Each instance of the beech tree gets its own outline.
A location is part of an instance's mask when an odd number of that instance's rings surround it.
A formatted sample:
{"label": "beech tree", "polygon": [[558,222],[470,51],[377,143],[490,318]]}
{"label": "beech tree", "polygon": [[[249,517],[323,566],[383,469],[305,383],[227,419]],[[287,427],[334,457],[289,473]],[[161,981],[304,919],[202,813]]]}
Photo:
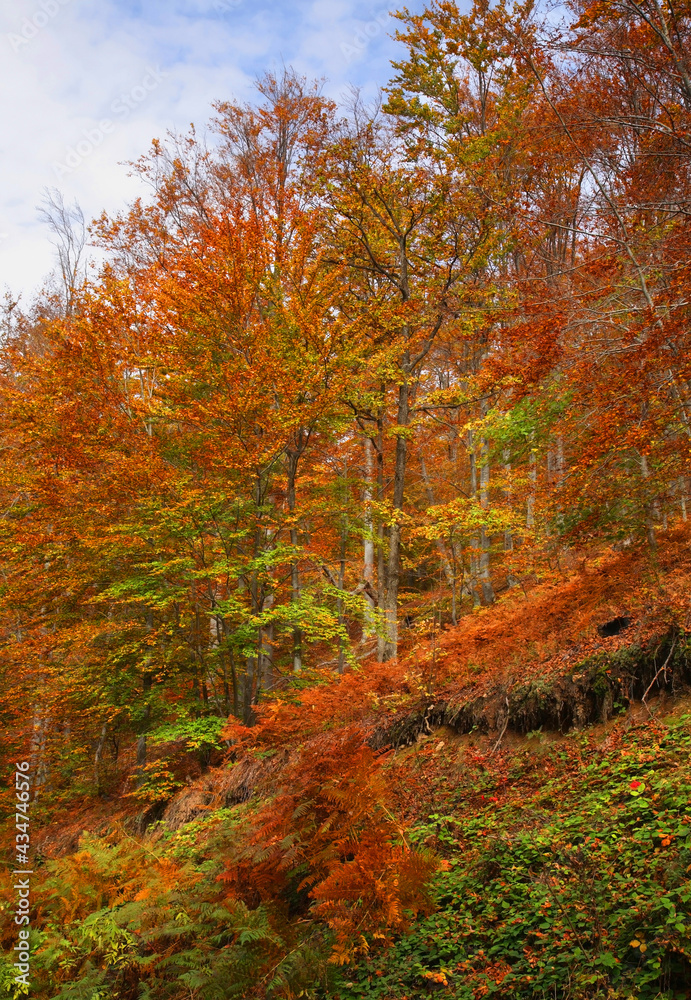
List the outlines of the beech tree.
{"label": "beech tree", "polygon": [[131,754],[136,795],[168,781],[166,765],[151,755],[162,726],[218,725],[229,714],[252,724],[260,701],[292,697],[308,679],[369,659],[376,638],[380,661],[409,649],[417,632],[454,623],[572,544],[641,536],[654,548],[659,531],[687,512],[691,417],[688,283],[691,276],[687,10],[625,0],[577,4],[570,20],[557,27],[532,6],[477,1],[467,13],[450,1],[399,14],[401,52],[383,107],[339,109],[291,71],[260,80],[255,103],[218,102],[206,142],[194,131],[157,142],[134,167],[150,191],[118,217],[97,219],[92,231],[108,258],[92,281],[82,280],[78,254],[86,237],[81,218],[53,195],[50,217],[63,254],[64,297],[45,297],[26,314],[12,297],[5,308],[0,411],[3,588],[0,592],[4,696],[42,706],[16,727],[16,741],[34,755],[42,795],[76,775],[100,790],[122,754]]}
{"label": "beech tree", "polygon": [[[343,260],[348,268],[348,289],[338,307],[362,330],[370,343],[366,354],[367,378],[345,399],[361,432],[368,438],[376,456],[378,567],[378,601],[385,614],[386,630],[380,641],[379,656],[384,660],[397,655],[398,609],[403,521],[405,517],[406,475],[415,433],[413,419],[424,392],[427,365],[440,334],[458,321],[472,303],[480,275],[494,249],[494,231],[486,216],[476,214],[476,206],[451,179],[436,170],[432,158],[413,158],[390,122],[379,111],[370,117],[356,104],[352,120],[325,156],[323,188],[330,210],[334,261]],[[395,441],[391,458],[387,458],[387,436]],[[392,486],[389,495],[384,487],[387,474]]]}

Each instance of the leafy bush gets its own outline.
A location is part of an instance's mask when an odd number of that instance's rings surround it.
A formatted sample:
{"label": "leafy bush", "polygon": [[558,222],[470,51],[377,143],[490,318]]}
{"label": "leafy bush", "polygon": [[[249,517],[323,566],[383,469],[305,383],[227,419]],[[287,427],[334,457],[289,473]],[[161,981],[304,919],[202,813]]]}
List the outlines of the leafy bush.
{"label": "leafy bush", "polygon": [[[342,1000],[425,997],[432,988],[462,1000],[491,996],[499,998],[686,997],[691,981],[691,811],[690,716],[664,730],[654,725],[631,732],[606,753],[587,737],[550,749],[537,761],[523,755],[522,766],[511,769],[515,783],[508,800],[462,816],[434,814],[417,831],[424,839],[433,834],[446,857],[446,870],[435,879],[436,913],[417,924],[411,936],[401,938],[383,960],[365,962],[343,974],[333,993]],[[521,794],[533,767],[545,767],[546,757],[557,773],[530,796]],[[487,787],[488,762],[468,777],[465,803],[475,776]]]}

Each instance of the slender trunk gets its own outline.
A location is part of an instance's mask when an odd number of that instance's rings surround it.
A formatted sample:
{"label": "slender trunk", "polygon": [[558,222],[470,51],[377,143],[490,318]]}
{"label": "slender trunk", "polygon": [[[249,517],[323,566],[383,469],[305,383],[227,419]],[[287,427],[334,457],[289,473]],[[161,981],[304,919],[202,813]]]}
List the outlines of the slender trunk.
{"label": "slender trunk", "polygon": [[[386,535],[384,526],[380,518],[377,527],[377,598],[378,608],[382,611],[385,607],[387,588],[387,562],[385,558],[385,551]],[[384,442],[383,438],[384,426],[383,414],[379,413],[377,420],[376,455],[377,465],[377,499],[380,505],[384,502]],[[378,659],[380,663],[384,658],[384,641],[380,635],[378,639]]]}
{"label": "slender trunk", "polygon": [[531,434],[529,461],[529,476],[531,483],[527,499],[526,522],[527,529],[533,529],[535,521],[534,515],[537,485],[537,464],[536,451],[533,445],[533,438]]}
{"label": "slender trunk", "polygon": [[[290,540],[295,551],[299,542],[297,525],[294,520],[296,503],[296,481],[299,459],[303,449],[302,433],[300,430],[296,449],[288,452],[288,474],[287,499],[290,518]],[[303,631],[296,626],[293,631],[293,672],[298,673],[302,670],[303,652]],[[295,604],[299,603],[301,595],[301,589],[299,567],[298,561],[295,557],[291,563],[291,580],[292,602]]]}
{"label": "slender trunk", "polygon": [[[243,721],[245,725],[251,725],[254,720],[253,706],[258,698],[261,685],[261,666],[259,662],[257,653],[261,648],[261,629],[258,629],[255,644],[255,652],[247,656],[243,689]],[[253,615],[261,615],[263,600],[258,574],[255,569],[251,574],[249,580],[249,588],[250,604]],[[253,553],[255,560],[264,550],[265,532],[261,524],[258,524],[255,532]],[[256,492],[257,511],[261,504],[261,484],[258,478]]]}
{"label": "slender trunk", "polygon": [[[645,500],[645,519],[646,537],[650,548],[655,552],[657,548],[655,508],[655,501]],[[640,456],[642,478],[645,481],[649,479],[650,474],[647,457],[643,452]]]}
{"label": "slender trunk", "polygon": [[557,481],[560,485],[564,480],[565,469],[564,439],[562,434],[557,436],[556,449],[556,469]]}
{"label": "slender trunk", "polygon": [[238,678],[234,655],[232,650],[230,650],[229,655],[231,671],[232,692],[233,706],[233,714],[236,718],[240,715],[239,692]]}
{"label": "slender trunk", "polygon": [[[505,552],[513,551],[514,545],[512,530],[504,530],[503,547]],[[508,481],[510,479],[512,468],[510,460],[510,450],[506,448],[503,452],[503,467]],[[512,496],[512,492],[510,486],[504,492],[505,499],[508,509],[513,509]]]}
{"label": "slender trunk", "polygon": [[[212,587],[210,591],[210,599],[212,614],[209,621],[210,633],[210,651],[219,649],[221,639],[224,633],[224,628],[222,615],[215,613],[217,604],[218,593],[216,587]],[[216,709],[219,713],[228,715],[230,711],[230,701],[226,659],[223,655],[218,661],[222,670],[223,700],[216,694],[216,686],[211,676],[210,680],[214,693]]]}
{"label": "slender trunk", "polygon": [[223,715],[228,716],[231,712],[231,703],[230,686],[228,680],[227,667],[224,658],[223,665]]}
{"label": "slender trunk", "polygon": [[[244,696],[244,705],[252,705],[258,701],[261,691],[269,689],[273,686],[273,648],[272,644],[273,630],[273,625],[265,625],[258,628],[256,638],[255,654],[247,659],[245,682],[249,689]],[[252,578],[251,584],[252,610],[253,614],[260,615],[266,610],[271,608],[273,604],[273,594],[265,592],[255,573]],[[247,715],[246,708],[243,715]]]}
{"label": "slender trunk", "polygon": [[678,485],[680,500],[680,504],[682,519],[685,523],[687,519],[686,488],[685,479],[683,476],[678,479]]}
{"label": "slender trunk", "polygon": [[[341,527],[339,571],[338,578],[338,585],[339,591],[343,591],[345,584],[346,558],[347,551],[348,529],[347,517],[343,517]],[[343,673],[346,661],[345,655],[344,640],[340,637],[339,642],[338,672]],[[337,603],[337,610],[339,627],[343,627],[344,623],[343,606],[342,598],[339,596]]]}
{"label": "slender trunk", "polygon": [[[481,545],[479,534],[473,534],[470,539],[470,576],[468,587],[475,607],[481,606],[481,602],[478,584],[478,556]],[[477,464],[473,429],[468,429],[468,444],[470,475],[470,494],[474,499],[478,494]]]}
{"label": "slender trunk", "polygon": [[458,458],[458,448],[459,436],[456,429],[452,428],[449,439],[448,449],[448,453],[450,461],[455,464]]}
{"label": "slender trunk", "polygon": [[107,725],[105,722],[102,728],[100,737],[96,749],[94,757],[94,780],[97,792],[97,794],[100,794],[100,783],[99,766],[106,738],[107,730]]}
{"label": "slender trunk", "polygon": [[145,706],[144,711],[140,725],[140,731],[137,742],[136,759],[136,773],[137,771],[136,783],[139,788],[144,782],[146,777],[145,772],[147,753],[147,734],[149,727],[151,712],[151,708],[149,698],[152,686],[152,674],[146,673],[143,678],[143,694],[145,701]]}
{"label": "slender trunk", "polygon": [[[486,527],[483,523],[480,533],[480,549],[479,574],[482,588],[483,598],[486,605],[492,604],[495,599],[495,595],[491,579],[490,568],[490,540],[487,534]],[[482,437],[481,442],[480,493],[480,505],[485,512],[489,509],[489,491],[490,477],[489,454],[489,442]]]}
{"label": "slender trunk", "polygon": [[[456,584],[455,573],[444,542],[440,537],[435,540],[435,545],[439,553],[441,565],[447,583],[452,593],[452,623],[456,625]],[[428,503],[432,507],[435,503],[435,498],[423,454],[421,452],[420,457],[420,467],[426,495]]]}
{"label": "slender trunk", "polygon": [[[398,631],[398,597],[400,573],[401,527],[400,517],[403,508],[407,452],[407,441],[405,433],[398,433],[396,439],[393,491],[393,515],[389,538],[389,547],[386,572],[387,582],[384,610],[385,614],[385,633],[381,658],[386,661],[397,656]],[[407,428],[410,408],[410,389],[407,374],[409,360],[406,355],[404,366],[405,377],[399,389],[397,422],[398,428]]]}
{"label": "slender trunk", "polygon": [[[371,439],[367,437],[364,442],[365,454],[364,520],[365,532],[363,559],[363,580],[371,586],[374,581],[374,555],[375,551],[374,538],[374,527],[371,506],[373,491],[374,467],[373,447]],[[365,613],[365,622],[363,632],[363,639],[373,635],[373,617],[374,599],[365,591],[365,599],[371,611]]]}
{"label": "slender trunk", "polygon": [[[274,626],[270,624],[261,628],[259,632],[257,685],[259,689],[266,691],[271,690],[274,684],[273,657],[273,644]],[[269,610],[273,607],[274,599],[273,592],[261,597],[261,611]]]}
{"label": "slender trunk", "polygon": [[250,655],[246,660],[246,665],[243,689],[243,714],[242,712],[243,723],[247,726],[251,725],[254,720],[253,704],[254,698],[254,691],[256,671],[256,658]]}
{"label": "slender trunk", "polygon": [[[235,716],[242,719],[244,725],[250,725],[252,716],[251,708],[253,696],[254,673],[252,657],[244,657],[244,669],[235,663],[234,657],[231,650],[231,664],[233,673]],[[237,588],[241,601],[244,595],[249,595],[250,608],[254,612],[254,579],[250,576],[238,578]]]}
{"label": "slender trunk", "polygon": [[34,709],[30,757],[30,773],[32,777],[32,786],[33,800],[37,802],[42,791],[48,782],[48,768],[46,748],[49,718],[44,707],[38,703]]}
{"label": "slender trunk", "polygon": [[453,626],[457,625],[457,572],[458,566],[454,539],[453,534],[454,530],[452,526],[450,533],[449,541],[452,559],[452,572],[453,576],[452,591],[452,604],[451,613]]}

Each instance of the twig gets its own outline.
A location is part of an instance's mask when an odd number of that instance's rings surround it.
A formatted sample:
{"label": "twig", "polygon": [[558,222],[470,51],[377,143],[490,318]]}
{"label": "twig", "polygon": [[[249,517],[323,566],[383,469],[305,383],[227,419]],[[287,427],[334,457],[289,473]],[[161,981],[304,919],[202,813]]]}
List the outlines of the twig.
{"label": "twig", "polygon": [[[359,654],[355,656],[355,659],[359,661],[371,656],[375,649],[378,643],[374,642],[365,647]],[[316,665],[317,670],[340,662],[338,658],[333,658],[327,661],[322,661]]]}
{"label": "twig", "polygon": [[498,739],[497,740],[490,753],[493,754],[497,751],[505,734],[506,730],[508,726],[509,718],[509,700],[507,695],[505,700],[506,708],[506,713],[503,727]]}
{"label": "twig", "polygon": [[642,697],[642,703],[644,704],[650,715],[653,715],[646,701],[647,696],[660,675],[662,673],[666,673],[667,667],[672,656],[676,645],[676,638],[675,638],[669,653],[663,665],[656,673]]}

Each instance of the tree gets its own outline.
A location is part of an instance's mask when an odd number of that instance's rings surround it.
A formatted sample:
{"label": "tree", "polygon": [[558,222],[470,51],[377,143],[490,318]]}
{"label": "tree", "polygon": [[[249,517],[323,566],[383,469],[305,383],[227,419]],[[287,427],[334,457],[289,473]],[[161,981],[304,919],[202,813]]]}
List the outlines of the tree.
{"label": "tree", "polygon": [[84,277],[83,268],[83,256],[87,240],[86,224],[82,210],[76,200],[72,206],[65,205],[63,194],[57,189],[45,189],[42,203],[39,209],[39,215],[50,231],[57,258],[60,277],[62,306],[64,314],[68,318],[72,315],[75,304],[78,287]]}
{"label": "tree", "polygon": [[[338,308],[368,337],[367,377],[346,400],[361,431],[369,438],[377,459],[378,603],[385,613],[386,633],[380,641],[379,658],[386,660],[396,655],[398,638],[398,606],[407,467],[414,430],[412,422],[427,362],[440,333],[459,316],[474,294],[477,277],[492,250],[492,231],[450,179],[436,172],[433,160],[411,157],[389,121],[378,112],[368,118],[356,103],[352,120],[324,158],[323,191],[330,209],[334,261],[346,261],[350,281]],[[394,440],[390,477],[392,494],[386,496],[387,437]]]}

